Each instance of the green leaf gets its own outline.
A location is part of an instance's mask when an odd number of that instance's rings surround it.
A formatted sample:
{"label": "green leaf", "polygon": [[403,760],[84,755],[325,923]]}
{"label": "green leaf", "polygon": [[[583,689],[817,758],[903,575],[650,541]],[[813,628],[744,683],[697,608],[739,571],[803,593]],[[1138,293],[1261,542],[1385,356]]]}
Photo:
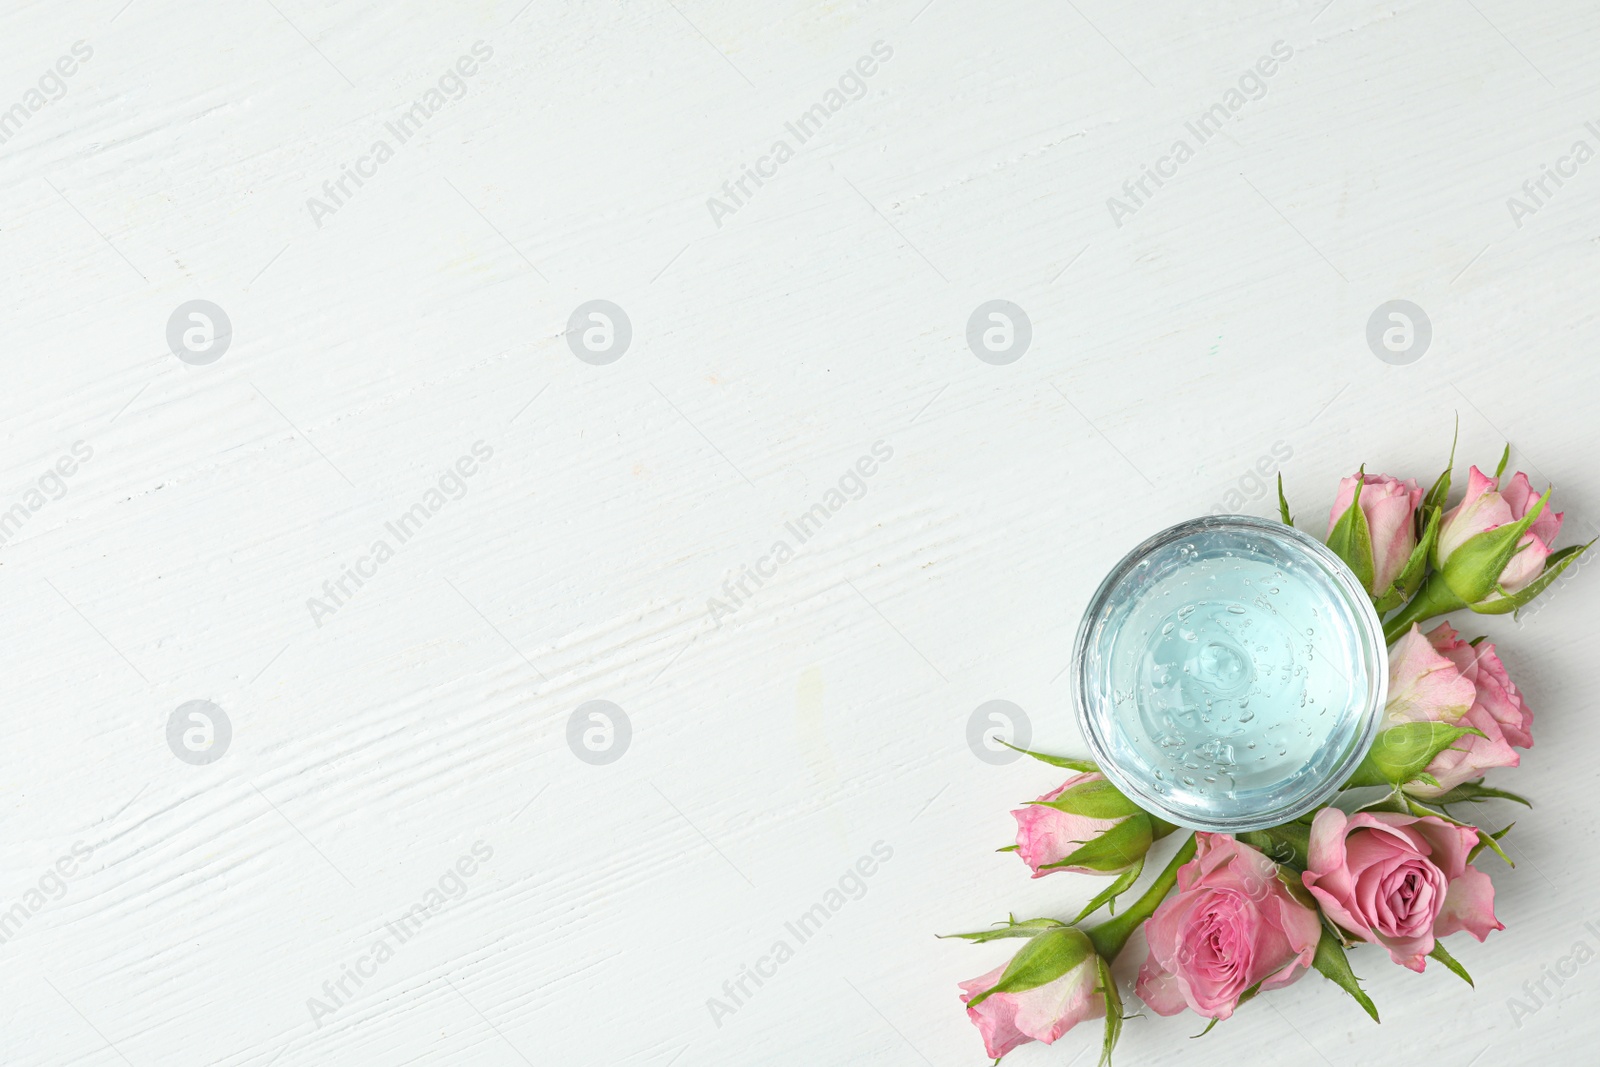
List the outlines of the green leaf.
{"label": "green leaf", "polygon": [[1280,515],[1280,519],[1284,524],[1292,527],[1294,523],[1285,496],[1282,475],[1280,471],[1277,476],[1277,481]]}
{"label": "green leaf", "polygon": [[1062,812],[1097,819],[1114,819],[1138,813],[1142,810],[1122,794],[1110,781],[1102,779],[1080,783],[1051,800],[1029,801],[1029,805],[1049,807]]}
{"label": "green leaf", "polygon": [[1068,867],[1081,867],[1104,872],[1118,871],[1137,861],[1148,852],[1153,839],[1149,818],[1141,812],[1131,816],[1084,844],[1062,859],[1054,863],[1041,866],[1040,870]]}
{"label": "green leaf", "polygon": [[[1473,980],[1467,971],[1444,947],[1441,941],[1436,940],[1432,951],[1428,953],[1429,957],[1437,960],[1469,985],[1475,987]],[[1502,469],[1505,462],[1502,458]]]}
{"label": "green leaf", "polygon": [[1445,469],[1438,477],[1426,495],[1423,502],[1423,507],[1442,510],[1450,492],[1454,458],[1459,432],[1459,415],[1457,415],[1453,434],[1449,460]]}
{"label": "green leaf", "polygon": [[1012,745],[996,736],[995,740],[1007,747],[1055,767],[1073,770],[1084,773],[1095,772],[1099,769],[1097,765],[1091,761],[1067,757],[1053,756],[1032,751]]}
{"label": "green leaf", "polygon": [[1519,540],[1546,507],[1551,490],[1547,489],[1521,519],[1474,535],[1458,546],[1442,564],[1440,574],[1453,593],[1468,605],[1477,605],[1498,591],[1499,578],[1512,558],[1520,549]]}
{"label": "green leaf", "polygon": [[1374,579],[1373,558],[1369,526],[1360,505],[1361,492],[1364,484],[1364,465],[1357,477],[1358,481],[1351,503],[1329,532],[1326,542],[1328,547],[1350,567],[1364,589],[1371,591]]}
{"label": "green leaf", "polygon": [[1468,606],[1477,613],[1490,614],[1503,614],[1517,611],[1547,589],[1568,565],[1595,543],[1592,539],[1589,543],[1569,547],[1553,553],[1546,559],[1546,566],[1539,576],[1522,589],[1513,594],[1502,594],[1499,598]]}
{"label": "green leaf", "polygon": [[1494,476],[1497,481],[1501,478],[1508,462],[1510,449],[1509,442],[1507,442],[1499,461]]}
{"label": "green leaf", "polygon": [[1106,1012],[1101,1056],[1097,1067],[1110,1067],[1112,1053],[1121,1035],[1124,1017],[1122,1000],[1108,961],[1098,957],[1096,965],[1098,980],[1097,988],[1105,998]]}
{"label": "green leaf", "polygon": [[957,938],[979,943],[1008,938],[1031,938],[1046,930],[1063,927],[1067,925],[1055,919],[1041,918],[1019,921],[1012,916],[1003,924],[995,924],[997,928],[975,932],[936,936],[942,939]]}
{"label": "green leaf", "polygon": [[1401,723],[1380,732],[1368,753],[1344,788],[1389,784],[1396,786],[1415,780],[1440,752],[1451,746],[1462,737],[1471,734],[1482,737],[1482,732],[1472,727],[1461,727],[1434,721]]}
{"label": "green leaf", "polygon": [[970,1010],[995,993],[1017,993],[1042,986],[1059,978],[1088,958],[1094,952],[1086,935],[1072,927],[1058,926],[1036,934],[1016,954],[1006,968],[996,985],[969,1000],[967,1006]]}
{"label": "green leaf", "polygon": [[1491,799],[1504,799],[1532,808],[1531,802],[1520,795],[1497,788],[1482,786],[1482,778],[1463,783],[1443,794],[1429,799],[1431,803],[1441,807],[1463,802],[1478,803]]}
{"label": "green leaf", "polygon": [[1115,909],[1115,899],[1128,890],[1135,884],[1143,870],[1145,857],[1141,855],[1133,866],[1115,878],[1111,884],[1093,897],[1070,923],[1076,925],[1102,906],[1110,904],[1113,913]]}
{"label": "green leaf", "polygon": [[1312,964],[1316,970],[1350,994],[1375,1022],[1380,1022],[1379,1013],[1369,995],[1360,987],[1359,980],[1354,974],[1340,938],[1330,925],[1325,922]]}

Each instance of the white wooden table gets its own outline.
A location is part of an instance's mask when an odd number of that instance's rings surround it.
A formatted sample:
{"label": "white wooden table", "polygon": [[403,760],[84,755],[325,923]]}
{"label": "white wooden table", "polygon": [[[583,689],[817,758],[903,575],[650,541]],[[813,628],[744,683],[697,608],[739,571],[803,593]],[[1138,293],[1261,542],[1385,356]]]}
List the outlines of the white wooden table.
{"label": "white wooden table", "polygon": [[[984,762],[967,742],[974,709],[998,699],[1022,708],[1035,747],[1081,753],[1062,672],[1081,605],[1110,564],[1156,528],[1213,509],[1269,514],[1275,474],[1310,527],[1355,466],[1432,479],[1459,414],[1462,459],[1491,465],[1509,437],[1514,465],[1557,485],[1569,542],[1600,532],[1595,285],[1600,164],[1572,151],[1600,149],[1600,13],[1576,0],[1208,4],[900,2],[75,0],[0,11],[0,254],[6,290],[0,541],[0,1061],[7,1065],[979,1064],[985,1060],[955,990],[1011,950],[933,940],[1005,917],[1068,914],[1097,887],[1072,876],[1032,881],[1010,855],[1011,807],[1058,783],[1049,767]],[[1131,1021],[1119,1064],[1584,1062],[1600,1034],[1600,966],[1579,968],[1535,1015],[1514,1022],[1507,1002],[1582,941],[1597,949],[1593,570],[1581,569],[1529,617],[1483,622],[1536,711],[1536,747],[1499,783],[1535,796],[1510,838],[1518,869],[1493,868],[1503,934],[1451,943],[1477,991],[1435,966],[1417,977],[1365,950],[1354,959],[1386,1021],[1380,1029],[1318,975],[1263,998],[1198,1043],[1195,1017]],[[1430,340],[1385,358],[1367,344],[1368,318],[1396,299],[1423,309]],[[1096,1030],[1014,1053],[1015,1064],[1092,1063]]]}

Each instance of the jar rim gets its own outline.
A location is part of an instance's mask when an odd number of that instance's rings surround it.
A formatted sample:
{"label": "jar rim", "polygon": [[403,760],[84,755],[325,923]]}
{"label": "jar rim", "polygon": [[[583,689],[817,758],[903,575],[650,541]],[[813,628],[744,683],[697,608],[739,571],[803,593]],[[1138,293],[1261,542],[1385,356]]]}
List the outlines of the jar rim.
{"label": "jar rim", "polygon": [[[1072,694],[1078,724],[1094,759],[1103,774],[1139,806],[1163,819],[1191,829],[1230,833],[1261,829],[1291,821],[1324,803],[1339,790],[1371,748],[1387,698],[1387,649],[1379,617],[1369,595],[1351,569],[1322,542],[1282,522],[1244,515],[1218,515],[1185,520],[1147,538],[1127,554],[1109,571],[1090,599],[1077,629],[1071,662]],[[1362,710],[1359,732],[1330,773],[1312,789],[1262,811],[1230,817],[1209,817],[1189,809],[1175,810],[1146,783],[1136,780],[1110,758],[1110,747],[1101,732],[1102,724],[1093,712],[1086,656],[1092,639],[1098,633],[1100,616],[1111,596],[1139,563],[1156,551],[1186,536],[1227,530],[1277,540],[1303,552],[1320,565],[1349,608],[1367,675],[1366,707]]]}

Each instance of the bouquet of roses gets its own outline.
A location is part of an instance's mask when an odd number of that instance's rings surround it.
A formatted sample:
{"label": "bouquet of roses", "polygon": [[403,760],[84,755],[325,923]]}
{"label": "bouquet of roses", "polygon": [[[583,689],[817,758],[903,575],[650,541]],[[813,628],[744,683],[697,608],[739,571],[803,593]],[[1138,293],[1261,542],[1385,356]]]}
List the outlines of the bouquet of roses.
{"label": "bouquet of roses", "polygon": [[[1440,940],[1462,930],[1481,941],[1502,926],[1493,913],[1493,883],[1474,863],[1486,849],[1510,864],[1499,842],[1511,826],[1491,833],[1454,817],[1455,806],[1497,798],[1528,805],[1521,796],[1483,784],[1486,770],[1519,765],[1518,749],[1530,748],[1532,713],[1489,642],[1463,639],[1447,620],[1425,631],[1420,624],[1452,611],[1499,614],[1515,611],[1542,593],[1589,545],[1552,549],[1563,520],[1520,472],[1503,482],[1509,445],[1493,478],[1472,466],[1464,499],[1446,511],[1453,461],[1426,492],[1413,480],[1361,473],[1342,479],[1324,539],[1371,594],[1390,647],[1387,703],[1376,741],[1344,788],[1381,787],[1384,795],[1360,807],[1326,805],[1284,825],[1232,835],[1196,831],[1130,907],[1115,915],[1115,900],[1137,884],[1151,843],[1180,829],[1131,803],[1090,761],[1026,752],[1048,764],[1077,772],[1058,787],[1016,811],[1016,853],[1037,877],[1069,871],[1113,879],[1072,920],[1012,918],[985,931],[953,935],[973,942],[1024,939],[1011,961],[960,985],[966,1010],[995,1061],[1025,1042],[1053,1042],[1078,1023],[1104,1018],[1102,1064],[1109,1063],[1125,1014],[1110,966],[1141,925],[1148,947],[1134,991],[1152,1011],[1167,1017],[1187,1009],[1215,1024],[1256,995],[1288,985],[1313,968],[1345,991],[1376,1021],[1379,1013],[1352,971],[1347,950],[1361,941],[1378,946],[1397,964],[1421,973],[1430,959],[1472,982]],[[1092,927],[1084,921],[1108,904],[1114,916]],[[1279,476],[1280,519],[1293,525]]]}

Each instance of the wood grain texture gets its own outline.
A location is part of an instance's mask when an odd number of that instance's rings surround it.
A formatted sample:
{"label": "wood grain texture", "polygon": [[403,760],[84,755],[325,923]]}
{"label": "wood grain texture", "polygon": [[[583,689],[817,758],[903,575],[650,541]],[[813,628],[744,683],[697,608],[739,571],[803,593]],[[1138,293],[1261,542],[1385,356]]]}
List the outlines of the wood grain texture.
{"label": "wood grain texture", "polygon": [[[1600,162],[1586,162],[1519,219],[1507,203],[1585,140],[1600,149],[1600,13],[1575,1],[1159,3],[670,1],[17,0],[0,11],[0,268],[6,278],[0,516],[20,507],[0,546],[0,934],[0,1063],[25,1065],[977,1064],[985,1061],[955,988],[1010,951],[933,940],[1006,915],[1069,914],[1097,888],[1087,878],[1028,879],[1005,845],[1012,806],[1057,784],[1049,767],[980,762],[965,740],[974,708],[1004,698],[1024,709],[1037,747],[1081,753],[1062,672],[1082,604],[1116,558],[1162,525],[1228,505],[1275,514],[1256,465],[1268,459],[1309,527],[1356,465],[1431,479],[1459,415],[1462,458],[1491,465],[1509,438],[1514,466],[1557,486],[1569,542],[1600,533],[1595,290]],[[1583,567],[1529,617],[1482,620],[1536,712],[1537,745],[1502,783],[1534,796],[1510,840],[1518,868],[1493,870],[1504,933],[1451,946],[1478,984],[1354,955],[1383,1027],[1316,975],[1258,1001],[1199,1043],[1193,1017],[1130,1022],[1118,1063],[1587,1063],[1599,1033],[1600,964],[1581,967],[1534,1016],[1514,1021],[1506,1003],[1597,926],[1591,645],[1595,576]],[[1390,366],[1367,348],[1368,316],[1394,298],[1425,308],[1434,338],[1418,362]],[[1017,362],[990,366],[967,348],[967,317],[995,298],[1025,309],[1033,341]],[[197,298],[224,308],[233,332],[222,359],[193,366],[168,349],[168,317]],[[213,701],[233,727],[223,758],[192,766],[168,748],[168,718],[187,700]],[[568,316],[595,298],[625,309],[633,340],[608,366],[575,358]],[[568,744],[574,709],[600,699],[623,709],[632,737],[615,762],[585,763]],[[1279,44],[1292,55],[1202,144],[1185,130]],[[1107,202],[1187,136],[1194,154],[1117,225]],[[782,939],[794,952],[728,1016],[706,1005]],[[707,207],[783,138],[794,151],[729,212]],[[385,940],[392,952],[326,1016],[307,1006]],[[1007,1063],[1091,1063],[1099,1034],[1075,1033]],[[328,613],[307,607],[359,563],[370,574]],[[787,928],[821,901],[830,918],[802,942]],[[820,102],[827,116],[802,143],[787,127]],[[427,517],[403,540],[389,527],[420,502]],[[826,518],[803,540],[789,528],[821,501]],[[366,169],[331,205],[323,185]],[[422,101],[404,141],[389,129]],[[421,905],[408,938],[386,932]]]}

